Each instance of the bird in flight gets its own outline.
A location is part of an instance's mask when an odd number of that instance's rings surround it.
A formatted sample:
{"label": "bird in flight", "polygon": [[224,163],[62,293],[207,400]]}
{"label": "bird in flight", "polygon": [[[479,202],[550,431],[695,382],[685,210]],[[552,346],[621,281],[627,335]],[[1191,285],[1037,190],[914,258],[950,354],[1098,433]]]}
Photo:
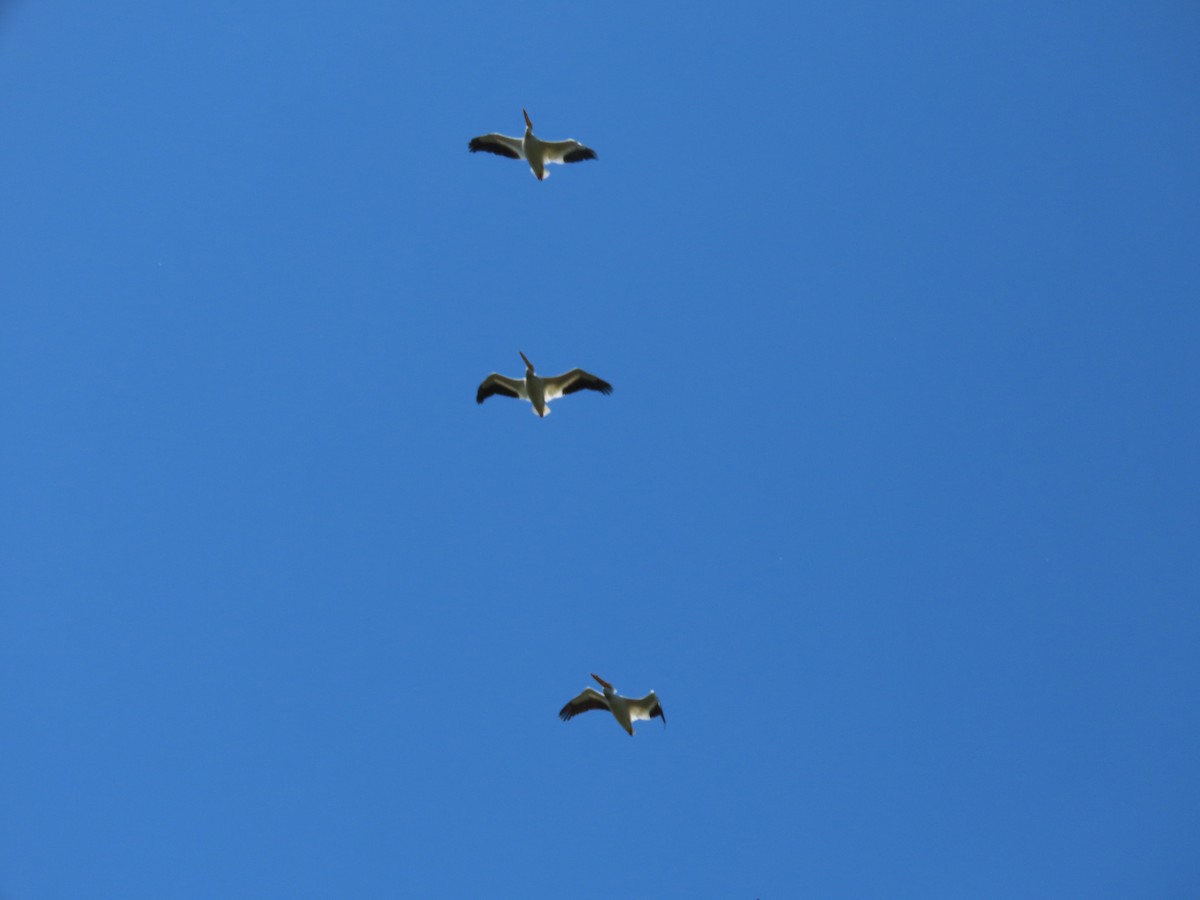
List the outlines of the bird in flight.
{"label": "bird in flight", "polygon": [[527,161],[535,177],[540,181],[550,176],[545,165],[552,163],[574,163],[597,158],[595,151],[572,139],[547,143],[534,136],[532,123],[527,112],[523,109],[523,114],[527,125],[523,139],[494,133],[478,136],[471,139],[468,146],[470,152],[487,152],[515,159],[523,159]]}
{"label": "bird in flight", "polygon": [[559,716],[565,722],[579,714],[590,710],[601,709],[610,711],[619,724],[631,737],[634,733],[632,722],[640,720],[649,720],[657,717],[662,719],[665,727],[666,719],[656,694],[652,691],[642,698],[627,698],[617,694],[612,685],[593,673],[592,677],[603,686],[603,694],[588,686],[560,710]]}
{"label": "bird in flight", "polygon": [[560,375],[544,378],[535,374],[534,366],[524,354],[519,352],[526,365],[526,373],[524,379],[514,379],[492,372],[478,387],[476,401],[480,404],[493,395],[506,396],[530,401],[536,415],[543,418],[550,413],[549,402],[562,396],[584,390],[594,390],[606,395],[611,394],[612,386],[607,382],[577,367]]}

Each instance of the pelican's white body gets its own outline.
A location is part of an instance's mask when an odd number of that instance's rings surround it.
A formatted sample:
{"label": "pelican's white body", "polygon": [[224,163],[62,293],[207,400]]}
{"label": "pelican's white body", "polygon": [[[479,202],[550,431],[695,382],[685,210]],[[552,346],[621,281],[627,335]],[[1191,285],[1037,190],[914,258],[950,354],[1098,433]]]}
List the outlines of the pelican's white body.
{"label": "pelican's white body", "polygon": [[545,168],[547,161],[547,144],[533,135],[531,124],[526,129],[522,142],[522,153],[524,158],[528,163],[533,173],[538,180],[544,180],[549,174]]}
{"label": "pelican's white body", "polygon": [[603,692],[611,713],[624,730],[631,735],[633,734],[631,708],[628,699],[617,694],[610,688],[605,687]]}
{"label": "pelican's white body", "polygon": [[546,385],[544,379],[529,370],[526,374],[524,381],[524,389],[528,399],[531,403],[535,414],[540,417],[545,417],[551,411],[547,403],[546,392]]}

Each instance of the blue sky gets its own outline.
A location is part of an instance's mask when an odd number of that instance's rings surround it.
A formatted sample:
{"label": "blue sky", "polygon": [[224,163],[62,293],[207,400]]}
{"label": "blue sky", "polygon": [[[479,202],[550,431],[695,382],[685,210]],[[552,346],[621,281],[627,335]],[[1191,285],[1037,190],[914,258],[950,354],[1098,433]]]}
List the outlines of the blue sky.
{"label": "blue sky", "polygon": [[[1198,473],[1200,222],[1199,15],[1184,4],[581,5],[9,2],[0,13],[0,694],[3,718],[0,895],[6,899],[94,897],[1184,897],[1200,888]],[[519,376],[521,349],[547,374],[581,365],[613,383],[615,394],[564,397],[545,421],[504,397],[476,407],[473,390],[490,370]],[[577,137],[600,155],[537,183],[523,164],[465,151],[473,134],[520,133],[523,106],[544,138]],[[555,715],[595,671],[629,694],[657,690],[670,724],[643,723],[633,739],[595,712],[564,725]]]}

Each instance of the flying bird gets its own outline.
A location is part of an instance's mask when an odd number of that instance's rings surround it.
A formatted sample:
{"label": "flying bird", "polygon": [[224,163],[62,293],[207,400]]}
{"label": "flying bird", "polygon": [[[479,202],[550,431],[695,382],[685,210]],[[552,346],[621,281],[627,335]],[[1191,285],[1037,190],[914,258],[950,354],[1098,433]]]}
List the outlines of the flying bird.
{"label": "flying bird", "polygon": [[473,153],[483,151],[515,159],[523,159],[527,161],[535,177],[540,181],[550,176],[545,166],[550,163],[573,163],[597,158],[595,151],[574,140],[544,142],[533,135],[533,125],[527,113],[523,108],[523,114],[527,125],[523,139],[492,133],[472,138],[469,143],[469,151]]}
{"label": "flying bird", "polygon": [[561,375],[544,378],[535,374],[534,366],[524,354],[519,352],[526,365],[526,373],[524,379],[514,379],[495,373],[490,374],[478,387],[476,401],[481,405],[489,396],[500,395],[531,401],[535,415],[543,418],[550,413],[549,402],[562,396],[582,390],[594,390],[606,395],[612,394],[612,386],[607,382],[577,367]]}
{"label": "flying bird", "polygon": [[565,722],[579,714],[590,710],[601,709],[610,711],[619,724],[631,737],[634,733],[632,722],[640,720],[650,720],[656,717],[661,718],[665,727],[666,719],[656,694],[652,691],[642,698],[627,698],[617,694],[612,685],[593,673],[592,677],[603,686],[603,695],[590,687],[586,687],[580,694],[568,702],[560,711],[559,716]]}

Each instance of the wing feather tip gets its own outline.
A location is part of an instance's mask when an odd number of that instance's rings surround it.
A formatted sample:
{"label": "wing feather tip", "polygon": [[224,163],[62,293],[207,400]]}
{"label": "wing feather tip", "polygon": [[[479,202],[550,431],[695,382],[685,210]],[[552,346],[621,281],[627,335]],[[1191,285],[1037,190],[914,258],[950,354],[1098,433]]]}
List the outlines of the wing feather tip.
{"label": "wing feather tip", "polygon": [[565,153],[562,160],[566,163],[574,163],[598,158],[596,152],[590,148],[584,147],[580,147]]}
{"label": "wing feather tip", "polygon": [[504,145],[495,143],[489,142],[480,137],[476,137],[469,140],[468,149],[470,153],[486,152],[514,159],[520,159],[520,155]]}

